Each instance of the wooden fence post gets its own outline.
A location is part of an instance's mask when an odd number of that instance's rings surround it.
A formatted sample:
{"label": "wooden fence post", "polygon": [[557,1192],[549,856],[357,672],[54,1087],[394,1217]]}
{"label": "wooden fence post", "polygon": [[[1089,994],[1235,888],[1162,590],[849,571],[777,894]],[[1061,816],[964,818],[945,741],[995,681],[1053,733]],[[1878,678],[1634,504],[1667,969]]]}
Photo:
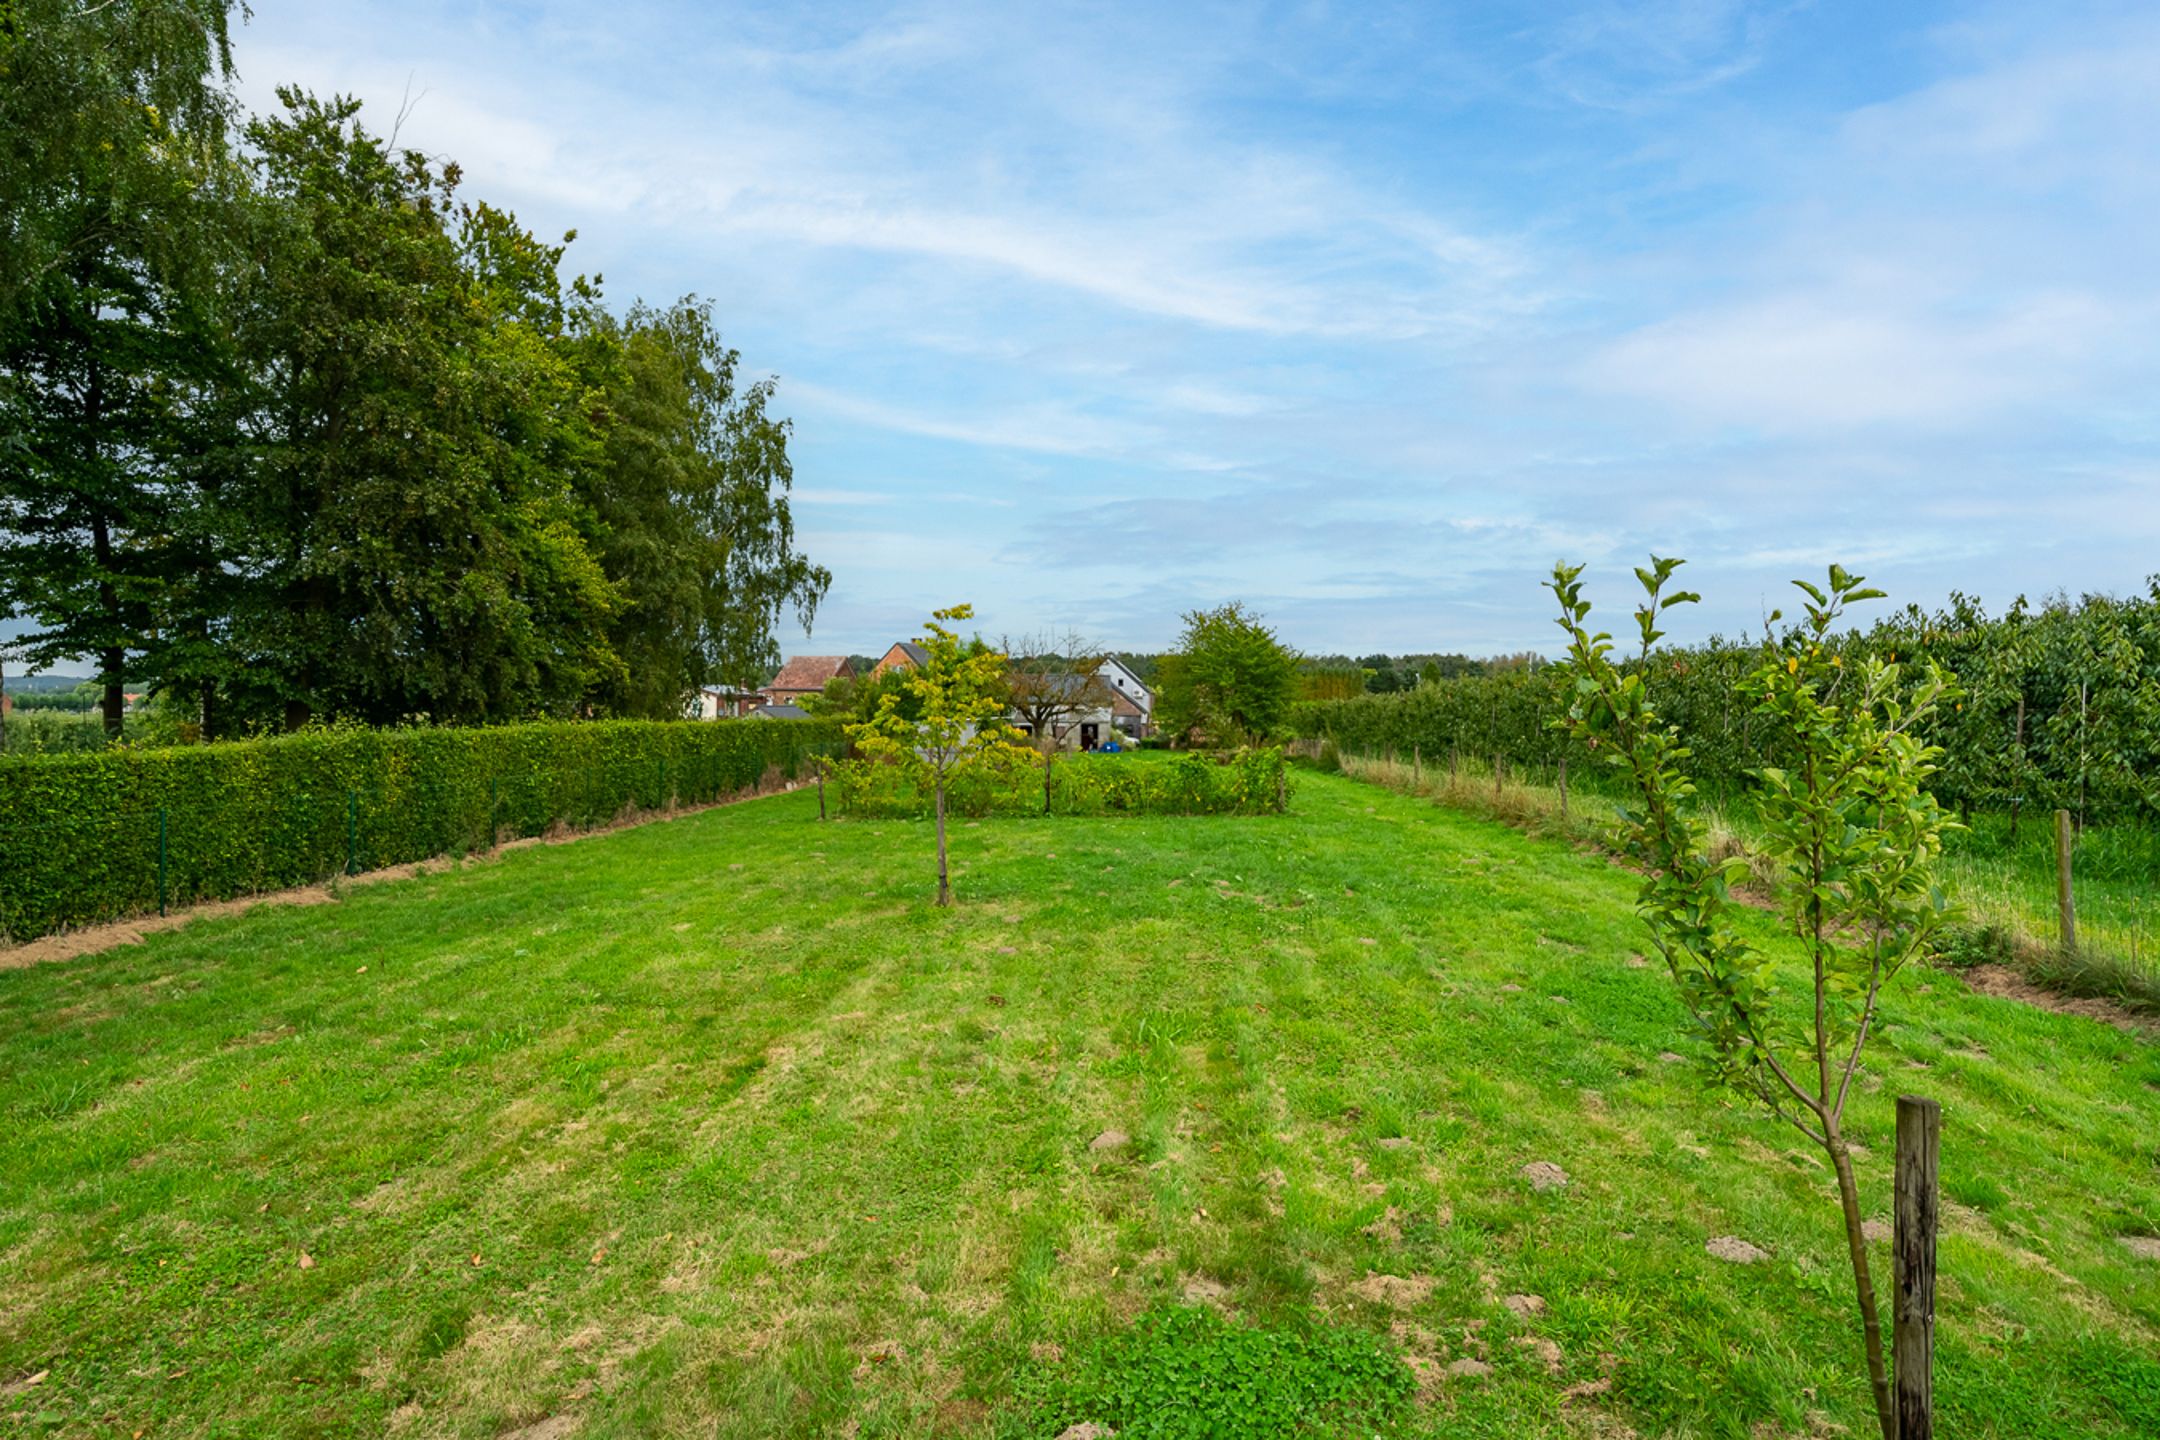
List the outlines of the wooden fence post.
{"label": "wooden fence post", "polygon": [[1558,783],[1560,815],[1564,821],[1568,816],[1567,760],[1563,755],[1558,762]]}
{"label": "wooden fence post", "polygon": [[2073,953],[2077,948],[2075,904],[2072,873],[2072,858],[2074,839],[2071,812],[2066,808],[2058,808],[2056,812],[2056,874],[2061,948],[2067,953]]}
{"label": "wooden fence post", "polygon": [[1501,798],[1504,774],[1504,759],[1497,751],[1494,756],[1494,798],[1496,802]]}
{"label": "wooden fence post", "polygon": [[827,819],[827,814],[825,790],[825,777],[826,763],[824,757],[819,757],[816,767],[817,785],[819,808],[819,818],[822,822]]}
{"label": "wooden fence post", "polygon": [[1421,745],[1413,744],[1413,789],[1421,785]]}
{"label": "wooden fence post", "polygon": [[1894,1280],[1893,1383],[1898,1440],[1932,1440],[1932,1353],[1938,1210],[1940,1107],[1937,1101],[1910,1095],[1897,1098],[1895,1151],[1893,1269]]}
{"label": "wooden fence post", "polygon": [[1449,779],[1451,784],[1457,780],[1459,765],[1459,747],[1451,744],[1449,751]]}

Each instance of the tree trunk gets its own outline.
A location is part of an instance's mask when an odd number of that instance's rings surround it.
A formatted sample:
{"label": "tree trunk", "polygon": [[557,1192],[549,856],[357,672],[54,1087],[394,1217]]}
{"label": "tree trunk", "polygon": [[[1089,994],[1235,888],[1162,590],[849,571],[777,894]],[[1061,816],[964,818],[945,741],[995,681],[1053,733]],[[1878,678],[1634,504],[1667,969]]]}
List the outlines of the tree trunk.
{"label": "tree trunk", "polygon": [[1873,1396],[1884,1440],[1897,1440],[1892,1394],[1884,1353],[1881,1326],[1872,1280],[1856,1184],[1846,1144],[1835,1122],[1825,1120],[1825,1146],[1836,1173],[1850,1259],[1863,1326],[1866,1357]]}
{"label": "tree trunk", "polygon": [[935,782],[935,806],[938,870],[938,885],[937,906],[949,907],[952,902],[948,868],[945,787],[944,777],[940,775]]}
{"label": "tree trunk", "polygon": [[108,646],[101,653],[101,668],[105,683],[101,704],[104,728],[109,738],[118,739],[122,733],[125,704],[124,677],[125,650],[119,646]]}
{"label": "tree trunk", "polygon": [[[99,606],[108,637],[120,634],[119,601],[111,576],[113,557],[110,528],[101,514],[92,523],[92,548],[99,575],[98,588]],[[108,643],[99,653],[104,692],[101,702],[104,728],[109,738],[118,738],[123,728],[125,646]]]}

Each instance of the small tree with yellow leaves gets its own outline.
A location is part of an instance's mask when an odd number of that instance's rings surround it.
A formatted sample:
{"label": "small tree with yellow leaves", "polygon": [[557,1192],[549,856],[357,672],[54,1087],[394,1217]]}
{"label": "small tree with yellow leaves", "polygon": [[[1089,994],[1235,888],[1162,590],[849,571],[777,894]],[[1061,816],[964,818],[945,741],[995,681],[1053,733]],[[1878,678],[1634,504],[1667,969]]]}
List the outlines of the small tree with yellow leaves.
{"label": "small tree with yellow leaves", "polygon": [[[936,611],[917,642],[927,654],[923,662],[905,673],[899,691],[886,694],[871,719],[846,730],[857,751],[872,761],[897,764],[911,771],[934,796],[937,845],[938,906],[951,905],[945,804],[949,782],[957,775],[972,768],[1028,757],[1020,732],[1008,723],[1007,657],[978,640],[965,641],[945,623],[972,619],[972,607],[964,604]],[[904,713],[903,693],[920,708],[913,718]]]}

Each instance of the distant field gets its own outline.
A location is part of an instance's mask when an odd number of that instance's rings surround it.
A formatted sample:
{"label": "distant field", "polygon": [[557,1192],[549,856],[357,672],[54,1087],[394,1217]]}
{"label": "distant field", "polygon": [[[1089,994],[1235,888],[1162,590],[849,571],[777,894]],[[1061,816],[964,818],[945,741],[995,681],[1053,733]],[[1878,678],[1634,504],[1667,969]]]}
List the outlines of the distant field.
{"label": "distant field", "polygon": [[[995,820],[953,830],[958,910],[934,911],[926,823],[818,822],[807,791],[349,893],[340,903],[203,923],[101,956],[0,974],[0,1433],[183,1436],[1045,1435],[1083,1417],[1069,1398],[1098,1341],[1199,1308],[1276,1335],[1349,1336],[1414,1368],[1423,1390],[1340,1433],[1455,1437],[1866,1435],[1872,1423],[1829,1177],[1789,1130],[1701,1085],[1667,977],[1635,962],[1634,879],[1597,856],[1346,779],[1302,775],[1287,817]],[[1854,1121],[1869,1204],[1888,1218],[1892,1097],[1913,1090],[1943,1101],[1945,1202],[1937,1387],[1946,1437],[2127,1437],[2160,1434],[2160,1259],[2123,1241],[2160,1235],[2160,1050],[2118,1030],[1970,994],[1952,974],[1914,972],[1897,983]],[[1770,1258],[1736,1266],[1704,1251],[1716,1236],[1743,1237]],[[1569,1182],[1540,1192],[1520,1172],[1543,1160]]]}

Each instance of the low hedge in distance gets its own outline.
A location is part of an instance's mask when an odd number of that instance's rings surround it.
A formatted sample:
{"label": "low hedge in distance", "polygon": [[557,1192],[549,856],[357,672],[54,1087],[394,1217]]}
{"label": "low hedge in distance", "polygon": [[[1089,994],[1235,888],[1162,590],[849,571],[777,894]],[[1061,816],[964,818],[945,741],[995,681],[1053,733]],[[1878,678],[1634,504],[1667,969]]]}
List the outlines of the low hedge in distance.
{"label": "low hedge in distance", "polygon": [[[1050,813],[1065,815],[1152,814],[1210,815],[1280,813],[1288,794],[1285,754],[1279,747],[1221,754],[1183,753],[1166,757],[1090,754],[1058,756],[1051,766]],[[947,788],[947,813],[961,816],[1038,815],[1045,811],[1041,760],[1031,757],[964,771]],[[904,818],[930,815],[934,808],[933,796],[897,765],[858,759],[834,763],[831,773],[840,813],[871,818]]]}
{"label": "low hedge in distance", "polygon": [[366,870],[486,847],[501,837],[604,824],[625,812],[716,800],[751,790],[775,772],[790,779],[807,773],[810,760],[842,749],[839,727],[826,721],[548,722],[488,728],[383,730],[341,729],[205,746],[0,759],[0,937],[14,941],[157,909],[163,868],[165,902],[176,905],[314,883],[348,870]]}

